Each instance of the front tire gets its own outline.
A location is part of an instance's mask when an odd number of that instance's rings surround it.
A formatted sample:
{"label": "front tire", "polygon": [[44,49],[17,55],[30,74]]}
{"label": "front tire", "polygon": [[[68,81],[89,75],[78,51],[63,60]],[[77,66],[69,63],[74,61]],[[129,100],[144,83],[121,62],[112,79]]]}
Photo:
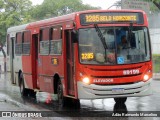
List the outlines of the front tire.
{"label": "front tire", "polygon": [[124,104],[126,102],[127,98],[128,97],[125,97],[121,98],[114,98],[114,101],[119,104]]}
{"label": "front tire", "polygon": [[57,90],[58,100],[58,104],[60,107],[64,107],[66,105],[66,101],[68,101],[65,99],[68,99],[63,96],[63,87],[61,81],[60,80],[58,81]]}
{"label": "front tire", "polygon": [[75,108],[80,109],[80,100],[78,99],[74,99],[73,103],[75,107]]}
{"label": "front tire", "polygon": [[58,83],[57,88],[58,102],[58,105],[61,107],[69,107],[67,106],[78,108],[79,110],[80,106],[80,100],[78,99],[68,98],[63,96],[63,87],[61,81],[59,79]]}

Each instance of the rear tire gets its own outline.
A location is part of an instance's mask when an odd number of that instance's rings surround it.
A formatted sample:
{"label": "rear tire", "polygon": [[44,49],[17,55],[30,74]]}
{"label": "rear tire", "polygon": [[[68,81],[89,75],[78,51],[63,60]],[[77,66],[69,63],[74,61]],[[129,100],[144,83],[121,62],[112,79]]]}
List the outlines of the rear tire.
{"label": "rear tire", "polygon": [[24,81],[22,73],[21,74],[19,80],[20,78],[20,84],[19,84],[21,96],[28,96],[29,91],[25,88]]}
{"label": "rear tire", "polygon": [[33,98],[36,98],[36,92],[34,90],[30,89],[29,90],[29,96]]}
{"label": "rear tire", "polygon": [[119,104],[124,104],[126,102],[127,98],[128,97],[125,97],[121,98],[114,98],[114,101]]}
{"label": "rear tire", "polygon": [[24,86],[24,82],[22,80],[20,83],[20,92],[22,96],[28,96],[27,90],[26,90]]}

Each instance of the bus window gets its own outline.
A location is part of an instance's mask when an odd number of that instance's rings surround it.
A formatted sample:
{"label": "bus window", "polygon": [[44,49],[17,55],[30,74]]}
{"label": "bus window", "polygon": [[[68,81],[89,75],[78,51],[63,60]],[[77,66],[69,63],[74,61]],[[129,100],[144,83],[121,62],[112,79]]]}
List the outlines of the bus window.
{"label": "bus window", "polygon": [[107,47],[106,51],[95,29],[95,28],[80,29],[79,32],[79,52],[80,62],[83,64],[101,64],[99,65],[106,64],[115,64],[115,39],[114,32],[113,28],[108,27],[102,27],[100,29],[107,45]]}
{"label": "bus window", "polygon": [[123,62],[119,61],[116,62],[119,64],[128,64],[133,63],[142,62],[150,60],[150,56],[149,49],[150,51],[149,44],[149,38],[146,36],[148,36],[148,32],[147,28],[143,27],[133,27],[133,29],[130,33],[127,27],[126,28],[126,39],[127,47],[123,48],[122,45],[122,41],[117,47],[117,55],[118,59],[122,59],[123,57]]}
{"label": "bus window", "polygon": [[40,53],[41,55],[45,55],[49,54],[49,28],[45,28],[41,30],[40,33]]}
{"label": "bus window", "polygon": [[22,53],[25,54],[30,54],[30,36],[31,36],[29,31],[25,31],[23,34],[23,41],[22,39],[23,44]]}
{"label": "bus window", "polygon": [[131,37],[130,44],[131,48],[136,48],[136,42],[135,33],[131,33]]}
{"label": "bus window", "polygon": [[62,53],[62,27],[60,26],[55,27],[51,28],[51,37],[50,44],[51,42],[50,47],[50,54],[57,55],[61,55]]}
{"label": "bus window", "polygon": [[15,54],[17,55],[21,55],[22,53],[22,33],[20,32],[16,34],[16,41],[15,46],[16,50],[15,48]]}

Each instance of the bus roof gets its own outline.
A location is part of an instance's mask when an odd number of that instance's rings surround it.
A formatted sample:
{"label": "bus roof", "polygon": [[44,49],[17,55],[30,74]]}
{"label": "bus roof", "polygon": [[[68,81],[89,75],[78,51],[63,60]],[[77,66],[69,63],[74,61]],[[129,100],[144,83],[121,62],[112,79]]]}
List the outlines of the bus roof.
{"label": "bus roof", "polygon": [[125,9],[121,10],[91,10],[81,11],[65,15],[51,18],[38,21],[37,21],[30,23],[26,24],[13,27],[8,28],[7,33],[14,32],[16,31],[17,32],[21,30],[24,30],[28,28],[28,29],[31,28],[36,27],[40,27],[45,25],[45,26],[49,25],[48,26],[54,23],[56,24],[57,23],[61,23],[65,21],[74,21],[76,17],[77,14],[90,13],[95,12],[93,13],[98,12],[140,12],[144,14],[145,14],[145,12],[141,10],[126,10],[128,9],[124,10]]}
{"label": "bus roof", "polygon": [[76,15],[79,14],[87,13],[94,12],[141,12],[145,14],[145,12],[141,10],[129,10],[125,9],[127,10],[91,10],[81,11],[65,15],[51,18],[42,20],[41,21],[37,21],[29,24],[28,28],[30,28],[38,26],[47,25],[47,24],[50,25],[48,24],[58,23],[62,23],[60,22],[75,20]]}
{"label": "bus roof", "polygon": [[25,30],[28,25],[29,24],[26,24],[22,25],[11,27],[7,29],[7,33],[16,32],[14,31],[18,32],[24,30]]}
{"label": "bus roof", "polygon": [[144,11],[140,10],[134,10],[126,9],[123,9],[119,10],[90,10],[75,12],[80,14],[84,13],[97,12],[141,12],[146,13]]}
{"label": "bus roof", "polygon": [[72,14],[62,15],[64,16],[59,16],[51,18],[38,21],[33,22],[29,24],[27,28],[32,28],[33,27],[45,25],[49,25],[55,23],[60,23],[66,21],[70,21],[75,20],[75,13],[70,13]]}

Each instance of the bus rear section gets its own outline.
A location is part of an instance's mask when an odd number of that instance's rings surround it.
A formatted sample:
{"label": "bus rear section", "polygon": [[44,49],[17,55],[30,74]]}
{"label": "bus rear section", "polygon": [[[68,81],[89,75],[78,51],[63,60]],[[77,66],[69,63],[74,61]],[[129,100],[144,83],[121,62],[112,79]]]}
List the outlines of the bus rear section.
{"label": "bus rear section", "polygon": [[[128,97],[136,97],[149,95],[152,93],[151,88],[152,70],[151,49],[150,40],[146,15],[143,11],[112,11],[108,12],[101,12],[83,13],[79,15],[80,21],[79,27],[78,48],[78,53],[79,63],[77,62],[79,69],[77,73],[77,80],[78,98],[81,99],[87,99],[110,98],[115,98],[116,103],[117,102],[121,101],[125,102]],[[125,37],[126,41],[124,43],[123,40]]]}

